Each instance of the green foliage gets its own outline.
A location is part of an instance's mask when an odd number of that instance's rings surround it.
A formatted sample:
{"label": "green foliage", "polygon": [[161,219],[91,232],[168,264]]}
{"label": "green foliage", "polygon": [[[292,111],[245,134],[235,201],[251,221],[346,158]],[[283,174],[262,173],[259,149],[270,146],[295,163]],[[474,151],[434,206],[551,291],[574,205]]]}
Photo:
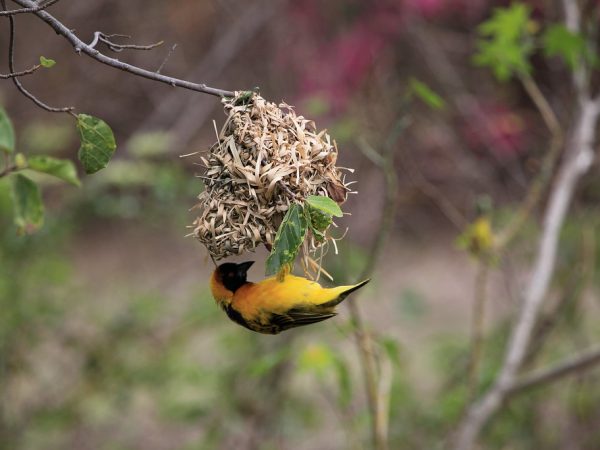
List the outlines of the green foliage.
{"label": "green foliage", "polygon": [[306,235],[307,229],[307,221],[302,206],[295,204],[291,204],[277,232],[271,252],[266,262],[266,274],[271,275],[276,274],[285,267],[293,264],[293,262]]}
{"label": "green foliage", "polygon": [[343,212],[337,203],[330,198],[325,196],[310,196],[305,199],[305,202],[313,208],[321,211],[324,213],[332,216],[341,217],[343,216]]}
{"label": "green foliage", "polygon": [[305,199],[304,207],[298,204],[291,204],[277,232],[272,249],[266,263],[266,275],[272,275],[278,273],[287,268],[291,268],[309,229],[318,241],[323,241],[325,237],[324,233],[331,224],[334,216],[342,217],[343,213],[338,204],[327,196],[310,196]]}
{"label": "green foliage", "polygon": [[56,63],[56,61],[52,59],[46,58],[44,56],[40,56],[39,61],[40,61],[40,65],[45,68],[49,68],[53,67]]}
{"label": "green foliage", "polygon": [[542,37],[544,53],[548,57],[560,56],[569,66],[573,70],[579,66],[582,60],[591,61],[592,55],[587,46],[585,38],[579,33],[575,33],[569,30],[563,24],[553,24],[547,28]]}
{"label": "green foliage", "polygon": [[409,82],[410,93],[413,94],[431,108],[437,110],[441,110],[445,108],[446,104],[442,97],[441,97],[426,84],[412,77]]}
{"label": "green foliage", "polygon": [[22,174],[12,174],[9,179],[11,183],[11,188],[14,211],[14,222],[17,227],[18,234],[31,234],[37,231],[43,225],[44,217],[44,210],[40,192],[36,183]]}
{"label": "green foliage", "polygon": [[33,155],[27,161],[27,168],[39,172],[48,174],[56,177],[76,186],[80,186],[80,183],[75,166],[70,160],[56,158],[49,156]]}
{"label": "green foliage", "polygon": [[77,125],[81,141],[81,145],[78,153],[78,157],[82,164],[87,174],[93,174],[106,167],[113,155],[116,149],[116,142],[111,128],[101,119],[85,114],[79,114],[77,117]]}
{"label": "green foliage", "polygon": [[529,58],[535,49],[531,39],[530,20],[531,7],[517,2],[505,8],[497,8],[490,19],[481,24],[478,28],[480,38],[477,42],[477,52],[473,59],[477,65],[490,68],[498,80],[506,81],[514,75],[530,74],[531,69]]}
{"label": "green foliage", "polygon": [[5,110],[0,105],[0,150],[9,153],[13,153],[15,149],[15,136],[13,127],[12,123]]}

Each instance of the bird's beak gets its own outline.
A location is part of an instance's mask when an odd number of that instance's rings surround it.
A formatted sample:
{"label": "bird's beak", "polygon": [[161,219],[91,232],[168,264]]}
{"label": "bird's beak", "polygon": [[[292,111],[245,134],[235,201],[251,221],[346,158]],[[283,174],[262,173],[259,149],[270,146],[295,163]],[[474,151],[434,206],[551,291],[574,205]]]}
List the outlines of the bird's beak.
{"label": "bird's beak", "polygon": [[241,276],[246,277],[247,272],[249,269],[254,263],[254,261],[246,261],[248,262],[244,262],[237,265],[238,273]]}

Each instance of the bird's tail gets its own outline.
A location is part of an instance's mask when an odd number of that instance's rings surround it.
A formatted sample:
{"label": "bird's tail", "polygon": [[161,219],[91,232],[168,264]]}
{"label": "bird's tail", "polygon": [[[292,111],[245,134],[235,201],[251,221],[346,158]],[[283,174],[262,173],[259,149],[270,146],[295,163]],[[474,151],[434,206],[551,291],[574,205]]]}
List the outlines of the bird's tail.
{"label": "bird's tail", "polygon": [[357,284],[352,286],[342,286],[337,289],[341,289],[341,293],[333,300],[321,305],[325,307],[332,307],[337,305],[343,301],[348,295],[364,286],[372,280],[367,279]]}

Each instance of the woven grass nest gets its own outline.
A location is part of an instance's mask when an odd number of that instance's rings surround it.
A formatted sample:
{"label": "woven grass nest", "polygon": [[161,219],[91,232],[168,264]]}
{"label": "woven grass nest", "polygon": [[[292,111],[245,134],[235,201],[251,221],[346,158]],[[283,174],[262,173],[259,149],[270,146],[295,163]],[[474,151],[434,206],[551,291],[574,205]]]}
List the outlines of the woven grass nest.
{"label": "woven grass nest", "polygon": [[[201,177],[204,181],[205,189],[198,197],[197,207],[201,212],[193,223],[193,235],[204,245],[215,260],[253,250],[262,243],[270,250],[282,219],[292,202],[300,204],[310,195],[327,196],[339,204],[344,202],[350,190],[344,180],[344,173],[336,165],[338,150],[336,144],[325,131],[317,131],[314,122],[296,114],[292,107],[284,103],[278,105],[267,101],[258,94],[245,92],[222,100],[227,119],[218,136],[218,140],[209,148],[209,155],[200,158],[207,171]],[[305,239],[311,252],[332,239],[328,234],[325,240],[312,237]]]}

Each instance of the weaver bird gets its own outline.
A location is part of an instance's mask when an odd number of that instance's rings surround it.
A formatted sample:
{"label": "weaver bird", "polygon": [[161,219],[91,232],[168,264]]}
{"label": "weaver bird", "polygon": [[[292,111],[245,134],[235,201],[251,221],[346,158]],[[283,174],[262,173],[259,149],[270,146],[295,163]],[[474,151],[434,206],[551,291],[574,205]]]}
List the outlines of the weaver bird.
{"label": "weaver bird", "polygon": [[227,314],[231,320],[253,331],[266,334],[277,334],[287,329],[323,321],[336,315],[335,307],[345,299],[349,294],[371,281],[368,279],[357,284],[330,288],[324,288],[317,283],[288,273],[281,282],[275,277],[269,277],[257,283],[247,282],[247,271],[254,262],[250,261],[239,264],[227,263],[219,265],[213,273],[210,282],[212,294],[218,304]]}

